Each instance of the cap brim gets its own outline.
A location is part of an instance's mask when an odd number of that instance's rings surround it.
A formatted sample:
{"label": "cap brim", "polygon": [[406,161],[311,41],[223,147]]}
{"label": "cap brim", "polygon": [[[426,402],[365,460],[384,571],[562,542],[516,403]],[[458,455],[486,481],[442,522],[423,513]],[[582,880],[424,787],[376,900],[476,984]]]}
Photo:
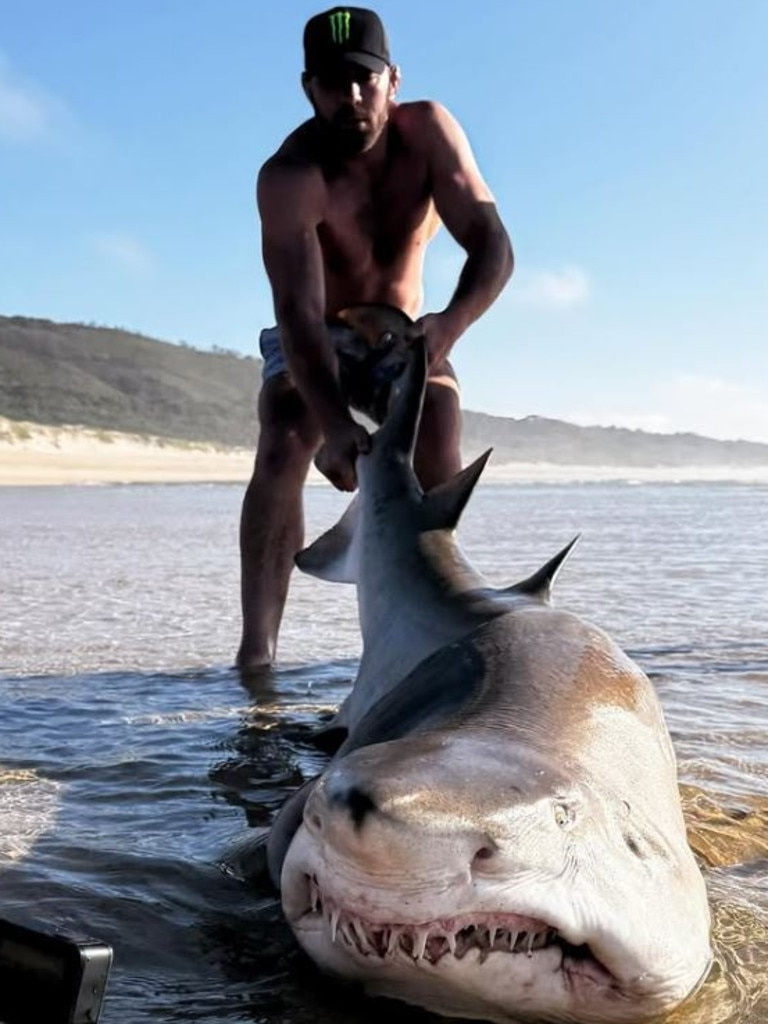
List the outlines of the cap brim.
{"label": "cap brim", "polygon": [[387,62],[380,57],[375,55],[363,52],[348,52],[344,54],[344,62],[356,64],[378,73],[382,73],[387,66]]}
{"label": "cap brim", "polygon": [[386,61],[379,57],[365,52],[345,51],[333,56],[334,60],[326,60],[320,66],[308,69],[311,74],[318,74],[324,71],[330,71],[347,64],[357,65],[379,74],[383,72],[388,65]]}

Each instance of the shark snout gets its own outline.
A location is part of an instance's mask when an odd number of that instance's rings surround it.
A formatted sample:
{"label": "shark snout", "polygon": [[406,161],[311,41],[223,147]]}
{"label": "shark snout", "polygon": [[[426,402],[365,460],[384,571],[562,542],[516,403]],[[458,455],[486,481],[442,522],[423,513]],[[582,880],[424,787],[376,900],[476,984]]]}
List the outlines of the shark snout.
{"label": "shark snout", "polygon": [[377,813],[378,809],[374,795],[370,789],[353,783],[339,785],[331,788],[328,794],[328,801],[332,809],[336,809],[342,818],[349,817],[354,828],[360,828],[364,826],[366,819]]}
{"label": "shark snout", "polygon": [[326,860],[337,859],[344,862],[354,873],[371,877],[410,877],[414,875],[433,876],[435,872],[450,875],[453,883],[470,882],[475,865],[490,859],[495,849],[493,838],[472,821],[452,822],[452,827],[446,830],[441,828],[430,834],[415,824],[403,806],[393,807],[386,787],[380,790],[372,780],[343,771],[333,771],[314,789],[305,806],[304,824],[314,841],[324,849]]}
{"label": "shark snout", "polygon": [[[533,764],[527,772],[500,771],[498,754],[493,765],[484,764],[483,749],[475,748],[474,756],[452,757],[459,751],[438,749],[426,741],[419,750],[409,750],[409,744],[397,743],[354,754],[331,768],[314,788],[304,808],[304,826],[327,863],[343,863],[357,878],[442,879],[442,883],[461,886],[504,881],[529,872],[534,862],[547,877],[561,877],[566,861],[563,841],[576,813],[572,804],[552,797]],[[436,768],[443,773],[443,786],[438,786],[434,774]]]}

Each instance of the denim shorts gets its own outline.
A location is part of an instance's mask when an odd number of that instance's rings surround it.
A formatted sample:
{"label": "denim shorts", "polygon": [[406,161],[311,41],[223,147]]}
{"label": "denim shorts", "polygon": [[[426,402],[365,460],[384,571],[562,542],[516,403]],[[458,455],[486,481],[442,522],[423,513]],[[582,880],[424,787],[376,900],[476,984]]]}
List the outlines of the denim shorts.
{"label": "denim shorts", "polygon": [[[274,326],[263,329],[260,333],[259,340],[260,352],[263,360],[262,375],[262,383],[281,373],[289,371],[282,346],[279,328]],[[340,342],[354,335],[354,331],[342,324],[333,324],[328,326],[329,334],[332,342]]]}

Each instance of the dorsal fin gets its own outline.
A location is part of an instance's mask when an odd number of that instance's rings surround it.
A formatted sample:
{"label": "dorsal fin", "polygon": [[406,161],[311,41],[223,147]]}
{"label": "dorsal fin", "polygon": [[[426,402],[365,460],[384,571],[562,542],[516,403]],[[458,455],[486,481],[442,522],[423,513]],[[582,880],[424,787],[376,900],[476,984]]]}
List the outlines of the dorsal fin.
{"label": "dorsal fin", "polygon": [[551,590],[560,569],[580,538],[581,534],[577,534],[564,548],[535,573],[526,579],[506,589],[501,593],[519,593],[540,599],[542,603],[549,604],[551,597]]}
{"label": "dorsal fin", "polygon": [[448,481],[433,487],[423,498],[420,514],[420,525],[423,530],[444,529],[454,530],[464,509],[493,450],[489,449]]}
{"label": "dorsal fin", "polygon": [[359,499],[357,494],[352,500],[339,521],[310,545],[295,555],[295,565],[305,573],[330,582],[356,583],[358,576],[358,536],[357,525],[359,514]]}

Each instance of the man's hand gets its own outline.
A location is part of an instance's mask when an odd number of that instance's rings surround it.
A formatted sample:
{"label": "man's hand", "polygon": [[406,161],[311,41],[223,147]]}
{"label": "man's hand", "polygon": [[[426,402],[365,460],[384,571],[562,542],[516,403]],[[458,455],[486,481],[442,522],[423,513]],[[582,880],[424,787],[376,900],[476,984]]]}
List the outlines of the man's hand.
{"label": "man's hand", "polygon": [[318,452],[314,460],[316,468],[340,491],[354,491],[357,487],[356,461],[359,454],[364,454],[371,450],[371,437],[363,427],[351,419],[346,423],[342,424],[326,436],[326,440]]}
{"label": "man's hand", "polygon": [[456,326],[447,312],[426,314],[417,320],[410,332],[416,337],[424,336],[428,357],[429,368],[437,366],[444,362],[449,356],[451,349],[461,332]]}

